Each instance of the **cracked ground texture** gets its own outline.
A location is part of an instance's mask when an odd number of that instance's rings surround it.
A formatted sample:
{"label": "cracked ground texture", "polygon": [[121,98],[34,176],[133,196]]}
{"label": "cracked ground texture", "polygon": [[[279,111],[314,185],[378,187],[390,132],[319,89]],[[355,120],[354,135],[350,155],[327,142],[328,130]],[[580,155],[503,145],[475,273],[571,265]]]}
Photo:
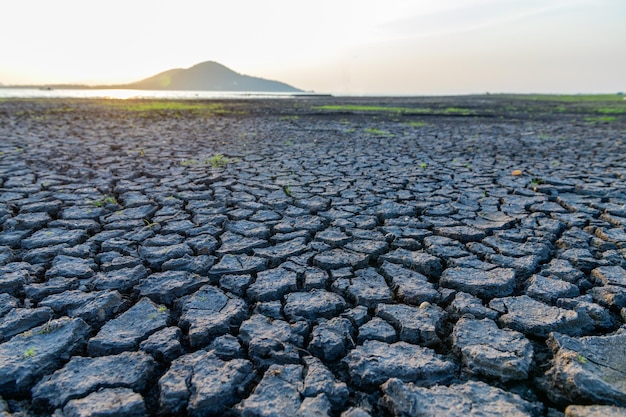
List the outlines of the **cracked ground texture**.
{"label": "cracked ground texture", "polygon": [[179,103],[91,100],[7,100],[0,103],[0,416],[441,416],[624,416],[626,404],[626,102],[612,102],[611,108],[501,96],[395,99],[306,98]]}

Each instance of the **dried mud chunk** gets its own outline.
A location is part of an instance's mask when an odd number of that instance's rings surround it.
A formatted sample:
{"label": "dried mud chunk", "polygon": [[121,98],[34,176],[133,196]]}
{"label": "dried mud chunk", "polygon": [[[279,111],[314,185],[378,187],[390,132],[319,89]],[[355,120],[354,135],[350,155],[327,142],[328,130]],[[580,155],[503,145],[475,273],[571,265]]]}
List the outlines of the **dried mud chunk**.
{"label": "dried mud chunk", "polygon": [[242,299],[226,293],[219,289],[210,285],[206,285],[184,300],[182,307],[182,314],[180,320],[180,325],[183,331],[187,330],[191,346],[196,347],[208,344],[213,338],[229,332],[232,327],[237,327],[247,316],[247,305]]}
{"label": "dried mud chunk", "polygon": [[498,379],[504,382],[512,380],[519,380],[526,379],[533,359],[533,350],[529,341],[519,332],[506,329],[499,329],[495,322],[488,319],[476,320],[461,318],[455,326],[452,335],[453,347],[460,352],[464,365],[470,372]]}
{"label": "dried mud chunk", "polygon": [[579,296],[580,292],[577,286],[562,280],[543,276],[541,275],[533,275],[529,281],[529,285],[527,289],[527,295],[547,303],[554,303],[561,298],[571,298]]}
{"label": "dried mud chunk", "polygon": [[569,405],[565,410],[565,417],[626,417],[626,408],[613,406],[597,405],[590,405],[586,406],[582,405]]}
{"label": "dried mud chunk", "polygon": [[616,334],[605,336],[592,336],[575,338],[555,333],[551,335],[547,342],[554,354],[554,358],[551,369],[546,372],[546,376],[555,390],[572,402],[590,402],[598,404],[626,406],[626,353],[624,349],[626,345],[626,332],[620,331]]}
{"label": "dried mud chunk", "polygon": [[499,319],[500,324],[528,335],[533,335],[539,337],[548,337],[549,333],[554,332],[559,332],[572,335],[579,335],[593,326],[593,324],[587,315],[580,315],[575,311],[550,306],[525,295],[522,296],[501,298],[492,300],[489,306],[493,309],[503,313]]}
{"label": "dried mud chunk", "polygon": [[427,277],[417,272],[404,267],[400,265],[385,261],[381,267],[381,272],[391,283],[392,288],[399,300],[408,304],[419,305],[425,301],[431,302],[437,302],[441,296],[436,290],[433,284],[429,282]]}
{"label": "dried mud chunk", "polygon": [[366,267],[369,261],[369,255],[350,251],[339,248],[335,248],[315,255],[313,259],[314,264],[320,268],[326,270],[333,270],[351,266],[355,269],[363,268]]}
{"label": "dried mud chunk", "polygon": [[0,344],[0,395],[8,395],[23,394],[42,376],[55,370],[74,353],[83,348],[89,335],[90,328],[82,319],[71,319],[64,317],[50,322],[13,337],[10,341]]}
{"label": "dried mud chunk", "polygon": [[440,259],[436,257],[423,252],[411,251],[400,248],[392,251],[385,255],[381,256],[381,260],[403,265],[408,268],[418,272],[429,277],[439,277],[443,268]]}
{"label": "dried mud chunk", "polygon": [[230,274],[245,274],[262,271],[267,268],[267,260],[259,257],[244,255],[230,255],[228,254],[223,256],[219,262],[212,267],[209,273],[210,276],[219,278],[221,275]]}
{"label": "dried mud chunk", "polygon": [[595,269],[591,271],[591,275],[598,284],[605,285],[612,285],[617,286],[626,287],[626,270],[619,266],[603,266]]}
{"label": "dried mud chunk", "polygon": [[301,393],[303,381],[303,367],[299,365],[272,365],[265,373],[262,379],[249,397],[245,399],[235,406],[236,411],[245,416],[269,417],[278,416],[295,416],[297,413],[302,403]]}
{"label": "dried mud chunk", "polygon": [[345,383],[337,380],[329,369],[318,359],[312,356],[308,356],[303,359],[306,365],[305,370],[304,387],[302,393],[305,397],[313,397],[321,394],[325,394],[333,405],[333,406],[338,407],[342,406],[348,398],[349,392]]}
{"label": "dried mud chunk", "polygon": [[397,330],[400,340],[411,343],[429,346],[438,345],[441,341],[438,334],[442,332],[442,327],[445,314],[438,306],[432,306],[416,307],[399,304],[379,304],[376,309],[376,315],[390,323]]}
{"label": "dried mud chunk", "polygon": [[537,408],[515,394],[490,386],[483,382],[473,381],[447,386],[440,385],[430,388],[425,388],[393,378],[382,386],[383,395],[382,402],[393,416],[415,416],[434,417],[447,416],[451,417],[484,416],[530,417],[536,415]]}
{"label": "dried mud chunk", "polygon": [[53,312],[51,308],[47,307],[40,307],[35,309],[27,308],[15,308],[2,317],[2,321],[0,321],[0,343],[5,341],[18,334],[45,323],[53,317]]}
{"label": "dried mud chunk", "polygon": [[494,320],[498,318],[498,313],[495,311],[483,305],[483,303],[479,298],[475,297],[470,294],[462,292],[457,292],[454,297],[454,301],[451,304],[451,310],[459,316],[462,316],[468,314],[478,319],[488,318]]}
{"label": "dried mud chunk", "polygon": [[354,338],[355,331],[349,319],[345,318],[334,318],[327,321],[320,319],[320,323],[314,327],[311,333],[311,340],[308,346],[308,350],[315,355],[325,360],[332,361],[336,360],[344,356],[349,348],[355,345]]}
{"label": "dried mud chunk", "polygon": [[159,380],[159,387],[160,391],[159,402],[160,411],[166,414],[179,415],[186,412],[190,415],[197,416],[204,416],[221,415],[237,402],[241,395],[255,375],[252,365],[249,361],[240,359],[225,361],[220,359],[212,353],[202,350],[194,353],[182,356],[174,361],[169,369]]}
{"label": "dried mud chunk", "polygon": [[428,386],[448,381],[454,377],[457,367],[454,363],[447,360],[437,354],[431,349],[402,342],[398,342],[391,344],[370,340],[350,351],[344,360],[348,367],[352,382],[358,387],[364,389],[376,388],[390,378],[398,378],[403,381],[411,381],[423,386]]}
{"label": "dried mud chunk", "polygon": [[169,362],[182,355],[183,349],[181,344],[182,332],[178,327],[168,327],[158,331],[139,344],[140,349],[150,354],[157,360]]}
{"label": "dried mud chunk", "polygon": [[239,330],[239,338],[244,344],[248,346],[248,352],[253,361],[260,366],[266,366],[275,363],[299,363],[299,349],[303,349],[304,337],[308,331],[308,327],[307,323],[303,321],[290,324],[284,321],[270,318],[259,314],[255,314],[249,319],[243,322]]}
{"label": "dried mud chunk", "polygon": [[250,298],[255,301],[269,301],[281,299],[284,294],[297,289],[297,282],[298,278],[296,273],[283,268],[278,268],[261,272],[257,275],[257,279],[248,288],[247,293]]}
{"label": "dried mud chunk", "polygon": [[377,340],[388,343],[392,343],[398,341],[396,330],[386,321],[378,317],[376,317],[359,327],[358,338],[357,342],[361,344],[367,340]]}
{"label": "dried mud chunk", "polygon": [[110,389],[102,389],[83,398],[71,400],[63,407],[63,413],[64,417],[116,417],[120,416],[129,417],[147,417],[144,401],[141,395],[128,388],[112,388]]}
{"label": "dried mud chunk", "polygon": [[87,239],[87,234],[82,230],[71,230],[59,228],[45,228],[47,229],[42,229],[36,232],[31,236],[22,240],[21,247],[24,249],[33,249],[65,244],[69,246],[74,246],[82,242]]}
{"label": "dried mud chunk", "polygon": [[446,287],[455,289],[472,294],[478,297],[490,299],[496,297],[504,297],[512,294],[515,288],[515,274],[512,269],[498,268],[492,269],[488,271],[470,268],[449,268],[444,271],[441,277],[441,285]]}
{"label": "dried mud chunk", "polygon": [[183,271],[167,271],[160,273],[155,273],[142,280],[135,288],[139,291],[140,295],[151,298],[156,303],[170,304],[176,299],[194,292],[209,281],[209,279],[198,275]]}
{"label": "dried mud chunk", "polygon": [[314,289],[309,292],[297,292],[285,295],[285,301],[284,312],[287,317],[293,320],[303,319],[310,320],[314,320],[318,318],[324,318],[329,319],[341,313],[346,308],[346,303],[342,296],[335,293],[319,289]]}
{"label": "dried mud chunk", "polygon": [[374,268],[367,268],[369,269],[356,271],[356,277],[337,279],[333,284],[333,288],[339,291],[348,299],[353,301],[357,304],[365,306],[369,308],[373,308],[380,303],[388,303],[392,301],[392,293],[385,280]]}
{"label": "dried mud chunk", "polygon": [[136,304],[118,317],[107,322],[94,337],[90,339],[88,346],[89,355],[96,356],[110,355],[137,349],[140,342],[146,339],[153,333],[167,326],[169,311],[165,306],[159,306],[155,304],[147,298],[143,298]]}
{"label": "dried mud chunk", "polygon": [[443,227],[435,228],[435,232],[440,235],[459,241],[463,243],[474,242],[478,242],[482,240],[486,235],[484,231],[479,229],[467,226],[453,226],[449,227]]}
{"label": "dried mud chunk", "polygon": [[148,354],[141,352],[125,352],[118,355],[93,358],[83,357],[74,357],[61,369],[47,376],[32,389],[33,402],[38,406],[55,408],[64,406],[70,400],[84,397],[103,386],[114,388],[120,387],[129,388],[136,392],[143,392],[147,390],[155,371],[156,363]]}

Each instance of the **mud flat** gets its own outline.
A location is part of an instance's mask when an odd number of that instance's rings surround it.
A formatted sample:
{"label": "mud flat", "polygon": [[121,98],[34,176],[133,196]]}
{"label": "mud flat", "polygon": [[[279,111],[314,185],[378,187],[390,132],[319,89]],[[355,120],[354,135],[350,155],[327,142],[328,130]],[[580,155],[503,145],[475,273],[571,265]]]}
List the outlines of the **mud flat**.
{"label": "mud flat", "polygon": [[479,96],[446,98],[312,98],[236,101],[7,100],[0,102],[0,416],[372,416],[625,416],[626,406],[626,102],[612,98]]}

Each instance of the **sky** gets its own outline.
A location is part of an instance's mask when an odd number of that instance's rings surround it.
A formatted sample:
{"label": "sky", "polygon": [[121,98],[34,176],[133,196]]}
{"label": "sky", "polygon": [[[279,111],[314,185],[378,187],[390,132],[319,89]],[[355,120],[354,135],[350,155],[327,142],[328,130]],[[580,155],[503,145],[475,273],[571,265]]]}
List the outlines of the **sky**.
{"label": "sky", "polygon": [[216,61],[239,73],[282,81],[304,90],[325,93],[365,95],[437,95],[483,93],[614,93],[626,90],[626,0],[203,0],[0,0],[0,83],[5,85],[74,83],[87,84],[110,84],[134,82],[172,68],[187,68],[203,61]]}

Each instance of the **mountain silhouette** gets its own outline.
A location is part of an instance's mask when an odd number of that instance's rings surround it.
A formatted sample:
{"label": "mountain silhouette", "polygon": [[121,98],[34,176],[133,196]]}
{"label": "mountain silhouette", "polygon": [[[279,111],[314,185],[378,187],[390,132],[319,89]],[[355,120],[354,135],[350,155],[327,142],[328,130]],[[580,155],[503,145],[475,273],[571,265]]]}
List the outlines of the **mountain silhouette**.
{"label": "mountain silhouette", "polygon": [[284,83],[240,74],[214,61],[206,61],[185,69],[173,69],[165,71],[140,81],[124,85],[125,88],[152,90],[196,90],[219,91],[245,91],[268,92],[299,92],[303,91]]}

